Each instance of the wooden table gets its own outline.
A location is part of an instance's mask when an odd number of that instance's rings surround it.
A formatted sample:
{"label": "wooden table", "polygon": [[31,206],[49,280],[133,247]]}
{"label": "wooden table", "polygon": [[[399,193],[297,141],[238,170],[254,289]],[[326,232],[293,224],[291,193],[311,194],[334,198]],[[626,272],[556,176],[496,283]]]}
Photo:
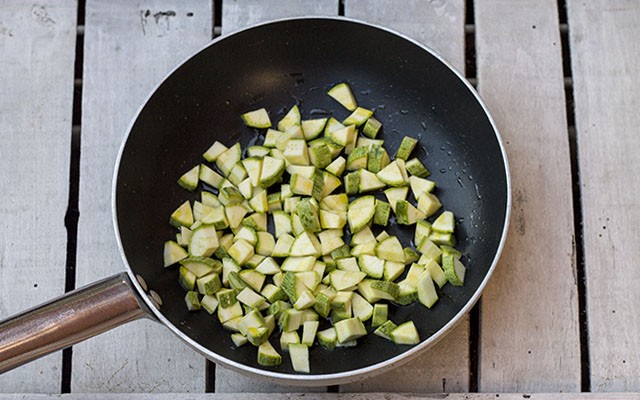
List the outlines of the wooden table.
{"label": "wooden table", "polygon": [[[416,397],[431,397],[430,393],[462,393],[447,398],[527,398],[527,393],[564,393],[563,398],[577,398],[579,392],[621,392],[617,395],[592,393],[591,398],[637,398],[640,387],[640,143],[640,2],[631,0],[483,0],[186,0],[86,0],[42,0],[35,2],[0,0],[0,209],[0,318],[4,317],[123,269],[112,231],[110,208],[111,177],[118,145],[135,111],[162,77],[177,64],[215,37],[270,18],[309,15],[343,15],[394,28],[436,49],[475,84],[495,118],[507,146],[513,183],[513,206],[510,232],[502,259],[478,306],[437,346],[409,364],[368,381],[336,387],[312,389],[276,386],[244,377],[210,363],[177,340],[167,330],[149,320],[134,322],[0,376],[1,399],[40,398],[37,393],[73,398],[130,398],[116,393],[139,393],[138,398],[205,398],[197,393],[214,392],[217,399],[304,398],[298,393],[314,391],[319,399],[412,398],[397,393],[417,393]],[[559,395],[532,394],[531,399],[555,398]]]}

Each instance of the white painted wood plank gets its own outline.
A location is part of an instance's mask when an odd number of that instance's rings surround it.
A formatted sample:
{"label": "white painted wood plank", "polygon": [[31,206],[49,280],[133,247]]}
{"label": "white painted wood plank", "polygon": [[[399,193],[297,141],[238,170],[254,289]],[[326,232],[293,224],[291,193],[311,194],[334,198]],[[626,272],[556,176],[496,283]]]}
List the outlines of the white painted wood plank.
{"label": "white painted wood plank", "polygon": [[[82,131],[81,135],[80,214],[78,233],[77,286],[83,285],[124,269],[118,252],[111,222],[110,194],[112,173],[119,144],[133,115],[157,83],[176,65],[210,40],[212,29],[212,1],[198,0],[179,2],[167,0],[108,1],[94,0],[87,2],[86,8]],[[148,321],[138,321],[75,346],[73,354],[72,392],[179,392],[204,391],[205,361],[161,326]]]}
{"label": "white painted wood plank", "polygon": [[583,214],[585,268],[591,380],[592,391],[640,391],[640,297],[637,292],[640,285],[640,247],[640,232],[637,228],[640,224],[640,176],[637,172],[640,167],[640,157],[637,152],[640,142],[638,134],[640,101],[640,83],[638,79],[640,58],[640,3],[631,0],[614,2],[600,0],[587,2],[568,1],[568,14],[574,86],[575,110]]}
{"label": "white painted wood plank", "polygon": [[345,0],[345,16],[388,27],[398,31],[432,48],[453,64],[455,68],[464,73],[464,51],[465,4],[464,0],[410,0],[402,1],[401,6],[397,2],[385,0]]}
{"label": "white painted wood plank", "polygon": [[497,400],[616,400],[637,400],[640,393],[610,393],[606,395],[595,393],[457,393],[412,394],[408,393],[353,393],[349,394],[325,393],[318,393],[311,396],[306,393],[281,393],[277,394],[251,393],[235,393],[223,394],[219,393],[199,394],[168,393],[164,394],[140,394],[97,394],[89,396],[82,394],[46,395],[30,394],[26,395],[14,394],[0,395],[0,400],[74,400],[90,398],[92,400],[120,400],[124,399],[141,400],[271,400],[275,399],[284,400],[306,400],[312,398],[318,400]]}
{"label": "white painted wood plank", "polygon": [[[76,1],[41,1],[36,4],[1,0],[0,5],[0,134],[0,185],[2,192],[0,206],[0,285],[0,320],[64,293],[67,237],[64,221],[68,201],[73,92],[73,74],[75,51],[76,17]],[[61,353],[59,352],[0,376],[0,392],[59,392],[61,381]]]}
{"label": "white painted wood plank", "polygon": [[[383,0],[346,0],[345,5],[345,15],[354,18],[388,27],[415,39],[440,53],[459,70],[464,71],[464,26],[465,22],[464,1],[460,0],[439,1],[415,0],[403,2],[400,8],[396,3]],[[433,348],[427,351],[421,356],[405,365],[383,374],[364,381],[340,386],[340,390],[346,392],[364,392],[377,391],[400,392],[427,392],[468,391],[469,387],[469,320],[466,316],[462,322],[445,338]]]}
{"label": "white painted wood plank", "polygon": [[221,28],[223,34],[227,34],[242,28],[261,22],[280,18],[304,16],[338,15],[338,0],[299,0],[293,1],[271,0],[225,0],[222,5],[222,19]]}
{"label": "white painted wood plank", "polygon": [[390,371],[366,380],[350,384],[340,385],[340,391],[348,393],[357,392],[393,392],[400,393],[404,392],[427,393],[454,392],[467,392],[469,388],[469,320],[468,315],[446,336],[432,348],[405,365],[395,368]]}
{"label": "white painted wood plank", "polygon": [[577,291],[575,270],[570,160],[566,122],[557,4],[552,0],[531,0],[514,2],[510,0],[477,0],[475,6],[478,80],[480,93],[486,101],[504,138],[509,157],[513,188],[513,205],[510,232],[501,261],[483,296],[481,307],[479,391],[578,391],[580,387],[580,358]]}
{"label": "white painted wood plank", "polygon": [[[310,15],[336,15],[338,11],[338,0],[301,0],[293,2],[285,2],[281,0],[224,0],[222,7],[222,16],[221,27],[224,35],[254,24],[272,19]],[[229,392],[291,392],[302,391],[311,392],[326,391],[326,387],[301,388],[293,386],[281,386],[259,379],[247,377],[218,365],[216,369],[215,391],[220,393]]]}

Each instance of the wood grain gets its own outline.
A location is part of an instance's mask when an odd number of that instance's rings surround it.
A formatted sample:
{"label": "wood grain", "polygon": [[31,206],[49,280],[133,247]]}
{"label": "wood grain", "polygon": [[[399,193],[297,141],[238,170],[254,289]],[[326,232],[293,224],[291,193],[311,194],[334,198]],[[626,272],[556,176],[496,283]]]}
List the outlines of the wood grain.
{"label": "wood grain", "polygon": [[510,232],[503,255],[493,278],[487,287],[482,300],[481,321],[479,391],[578,391],[580,387],[580,359],[577,293],[574,248],[570,160],[565,110],[560,37],[556,2],[551,0],[531,0],[514,2],[510,0],[477,0],[475,6],[478,80],[480,93],[486,101],[503,136],[509,157],[513,189],[513,203]]}
{"label": "wood grain", "polygon": [[[83,111],[81,142],[81,163],[79,199],[80,217],[78,230],[77,285],[82,285],[122,270],[123,266],[116,244],[111,219],[111,180],[117,150],[131,118],[156,84],[177,64],[211,39],[212,27],[212,3],[207,0],[199,0],[180,2],[161,0],[113,1],[93,0],[86,3],[84,64]],[[160,325],[147,321],[138,321],[75,346],[73,351],[72,392],[170,392],[204,391],[205,359],[189,349]]]}
{"label": "wood grain", "polygon": [[465,23],[465,0],[441,0],[437,1],[421,0],[407,0],[402,2],[402,7],[395,2],[386,0],[345,0],[345,16],[358,19],[390,28],[408,36],[433,49],[451,63],[460,71],[464,71],[465,51],[464,33]]}
{"label": "wood grain", "polygon": [[[464,70],[464,1],[459,0],[432,2],[424,0],[414,0],[403,2],[403,7],[398,7],[395,3],[384,0],[346,0],[345,5],[345,15],[354,18],[391,28],[416,40],[432,48],[441,54],[458,70]],[[346,392],[373,392],[377,391],[400,392],[428,392],[469,391],[469,319],[467,315],[442,341],[419,357],[405,365],[365,381],[340,386],[340,390]]]}
{"label": "wood grain", "polygon": [[271,0],[225,0],[222,5],[222,21],[221,26],[223,34],[227,34],[254,24],[274,19],[292,17],[305,16],[338,15],[338,0],[299,0],[293,1]]}
{"label": "wood grain", "polygon": [[[124,399],[141,400],[271,400],[275,399],[284,400],[305,400],[309,399],[322,400],[497,400],[630,400],[637,399],[640,393],[610,393],[605,395],[596,393],[537,393],[533,394],[525,393],[443,393],[423,394],[401,393],[354,393],[350,394],[324,393],[318,393],[311,395],[307,393],[280,393],[276,394],[256,393],[228,393],[192,394],[179,393],[151,394],[137,393],[139,394],[96,394],[91,396],[91,400],[120,400]],[[77,394],[53,395],[40,395],[36,394],[24,395],[0,395],[0,400],[85,400],[87,395]]]}
{"label": "wood grain", "polygon": [[639,286],[640,236],[640,201],[637,196],[640,191],[640,157],[637,152],[640,142],[638,134],[640,101],[639,93],[638,68],[640,61],[640,4],[636,1],[623,1],[611,2],[599,0],[586,2],[568,1],[568,11],[580,178],[584,237],[584,254],[591,380],[591,390],[596,391],[640,391],[640,312]]}
{"label": "wood grain", "polygon": [[[2,287],[0,294],[0,320],[64,293],[67,234],[65,227],[65,214],[68,205],[73,96],[73,73],[76,33],[76,1],[41,1],[37,4],[2,0],[0,4],[0,131],[0,185],[2,192],[0,206],[0,280]],[[0,392],[60,392],[62,354],[59,352],[0,376]]]}

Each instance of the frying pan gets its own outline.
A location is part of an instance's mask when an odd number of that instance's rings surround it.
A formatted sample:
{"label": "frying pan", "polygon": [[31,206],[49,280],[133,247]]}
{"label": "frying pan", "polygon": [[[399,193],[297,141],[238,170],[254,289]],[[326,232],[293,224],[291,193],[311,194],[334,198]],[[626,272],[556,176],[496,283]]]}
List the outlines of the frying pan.
{"label": "frying pan", "polygon": [[[394,31],[344,18],[311,17],[271,21],[215,40],[169,74],[152,93],[133,120],[120,150],[113,181],[113,213],[116,232],[126,271],[1,322],[0,329],[0,372],[94,335],[119,324],[145,316],[160,322],[193,348],[211,360],[238,371],[282,383],[304,385],[329,385],[362,379],[409,360],[437,342],[475,304],[494,269],[506,238],[510,206],[510,183],[505,149],[487,108],[469,83],[434,51]],[[456,235],[467,271],[464,287],[445,285],[435,306],[430,311],[418,303],[402,307],[391,306],[390,317],[397,323],[413,319],[422,338],[417,346],[401,346],[371,334],[359,340],[358,346],[327,351],[315,345],[310,352],[311,374],[295,374],[285,356],[282,365],[271,369],[257,365],[256,349],[250,345],[235,349],[226,331],[209,314],[187,312],[184,302],[184,290],[178,285],[176,268],[162,268],[162,244],[176,234],[167,222],[168,215],[183,201],[197,199],[176,185],[177,177],[200,161],[202,152],[218,139],[229,146],[239,141],[244,147],[258,139],[259,132],[243,126],[238,115],[265,106],[275,122],[294,104],[299,104],[304,119],[328,114],[341,120],[349,113],[325,94],[336,83],[349,82],[360,105],[373,110],[383,125],[382,139],[392,155],[405,134],[420,139],[415,153],[431,171],[442,203],[456,215]],[[386,229],[407,245],[413,237],[413,229],[393,223]],[[157,308],[147,292],[152,289],[161,296],[162,306]]]}

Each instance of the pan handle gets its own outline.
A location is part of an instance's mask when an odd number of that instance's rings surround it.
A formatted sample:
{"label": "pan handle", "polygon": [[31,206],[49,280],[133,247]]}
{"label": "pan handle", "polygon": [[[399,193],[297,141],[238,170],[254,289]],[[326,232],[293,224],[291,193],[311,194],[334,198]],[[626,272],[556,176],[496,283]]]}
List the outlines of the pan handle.
{"label": "pan handle", "polygon": [[72,345],[130,321],[149,315],[146,308],[138,297],[127,274],[121,273],[76,290],[0,322],[0,374],[45,355]]}

